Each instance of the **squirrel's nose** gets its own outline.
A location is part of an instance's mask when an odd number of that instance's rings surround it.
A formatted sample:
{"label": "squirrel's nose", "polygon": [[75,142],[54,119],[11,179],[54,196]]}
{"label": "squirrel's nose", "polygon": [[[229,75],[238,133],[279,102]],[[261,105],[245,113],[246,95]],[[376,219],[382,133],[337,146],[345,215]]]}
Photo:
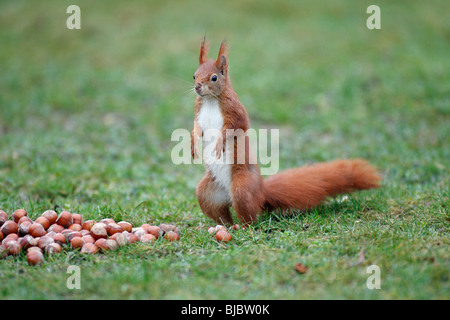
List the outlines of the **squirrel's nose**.
{"label": "squirrel's nose", "polygon": [[201,83],[197,83],[195,86],[195,91],[196,89],[197,93],[200,93],[201,91],[202,86]]}

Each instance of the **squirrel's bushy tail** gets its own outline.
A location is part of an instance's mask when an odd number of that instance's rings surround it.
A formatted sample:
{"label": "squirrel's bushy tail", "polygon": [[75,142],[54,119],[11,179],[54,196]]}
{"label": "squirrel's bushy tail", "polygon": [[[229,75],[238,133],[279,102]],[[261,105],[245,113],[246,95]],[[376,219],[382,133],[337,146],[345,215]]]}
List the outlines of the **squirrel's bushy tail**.
{"label": "squirrel's bushy tail", "polygon": [[266,206],[271,210],[279,208],[283,210],[290,209],[309,209],[320,204],[328,197],[332,197],[337,195],[354,191],[375,188],[379,187],[381,177],[377,170],[366,161],[359,159],[352,160],[337,160],[325,163],[319,163],[298,168],[289,169],[264,179],[264,188],[265,192]]}

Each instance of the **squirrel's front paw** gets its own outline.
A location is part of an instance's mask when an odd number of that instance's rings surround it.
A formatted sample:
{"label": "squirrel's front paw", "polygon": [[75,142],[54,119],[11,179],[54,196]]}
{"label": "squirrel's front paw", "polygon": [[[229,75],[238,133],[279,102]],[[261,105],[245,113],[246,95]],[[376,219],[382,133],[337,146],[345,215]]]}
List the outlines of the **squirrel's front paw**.
{"label": "squirrel's front paw", "polygon": [[191,143],[191,154],[193,159],[195,160],[199,158],[199,153],[198,144],[196,143]]}
{"label": "squirrel's front paw", "polygon": [[216,158],[219,159],[220,159],[223,151],[224,154],[225,150],[225,140],[223,139],[218,139],[218,140],[215,147]]}
{"label": "squirrel's front paw", "polygon": [[198,137],[194,135],[191,135],[191,154],[193,159],[196,160],[198,158],[199,158],[198,138]]}

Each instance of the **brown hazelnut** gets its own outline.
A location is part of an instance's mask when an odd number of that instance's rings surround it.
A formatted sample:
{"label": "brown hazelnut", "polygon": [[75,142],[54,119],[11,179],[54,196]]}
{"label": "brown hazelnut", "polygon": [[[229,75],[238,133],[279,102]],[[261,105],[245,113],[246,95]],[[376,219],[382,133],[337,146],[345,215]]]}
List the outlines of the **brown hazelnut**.
{"label": "brown hazelnut", "polygon": [[160,224],[159,228],[163,231],[164,234],[169,232],[170,231],[174,232],[179,233],[179,231],[176,227],[176,226],[170,224],[166,224],[162,223],[164,224]]}
{"label": "brown hazelnut", "polygon": [[215,236],[216,240],[220,242],[224,242],[226,243],[232,240],[232,238],[231,234],[224,230],[219,230],[216,234]]}
{"label": "brown hazelnut", "polygon": [[[83,239],[85,243],[94,243],[96,242],[94,238],[90,235],[86,235],[81,238]],[[101,239],[103,239],[102,237]]]}
{"label": "brown hazelnut", "polygon": [[106,240],[107,241],[105,238],[101,238],[99,239],[94,243],[100,250],[105,251],[109,250],[109,248],[106,244]]}
{"label": "brown hazelnut", "polygon": [[0,243],[2,241],[4,237],[2,232],[0,230]]}
{"label": "brown hazelnut", "polygon": [[9,250],[9,245],[14,242],[18,241],[19,240],[12,238],[8,238],[8,237],[4,239],[2,243],[2,244],[4,247],[5,248],[8,250]]}
{"label": "brown hazelnut", "polygon": [[16,241],[20,242],[18,243],[21,244],[22,247],[21,240],[22,242],[23,237],[19,237]]}
{"label": "brown hazelnut", "polygon": [[216,231],[215,227],[211,227],[208,229],[208,233],[212,235],[215,235]]}
{"label": "brown hazelnut", "polygon": [[64,235],[61,233],[55,233],[57,234],[53,235],[53,240],[57,243],[62,244],[66,243],[66,239]]}
{"label": "brown hazelnut", "polygon": [[105,223],[99,222],[95,224],[98,226],[96,227],[101,227],[105,229],[106,229],[107,225]]}
{"label": "brown hazelnut", "polygon": [[145,243],[147,243],[156,241],[156,237],[154,235],[150,234],[145,234],[140,237],[140,242]]}
{"label": "brown hazelnut", "polygon": [[80,237],[75,237],[70,241],[72,249],[77,249],[82,248],[85,244],[84,240]]}
{"label": "brown hazelnut", "polygon": [[14,221],[14,222],[18,223],[18,222],[23,216],[27,216],[27,212],[23,209],[19,209],[15,211],[14,211],[12,215],[12,217]]}
{"label": "brown hazelnut", "polygon": [[136,235],[132,233],[128,233],[128,232],[126,233],[124,232],[125,235],[127,240],[128,244],[130,244],[134,243],[138,241],[138,239]]}
{"label": "brown hazelnut", "polygon": [[143,224],[139,227],[144,229],[146,230],[148,227],[152,226],[146,223],[144,224]]}
{"label": "brown hazelnut", "polygon": [[21,236],[27,235],[29,233],[29,229],[32,224],[33,223],[29,221],[25,221],[19,224],[19,231],[18,231]]}
{"label": "brown hazelnut", "polygon": [[113,235],[108,238],[108,239],[112,239],[115,240],[118,235],[117,234],[113,234]]}
{"label": "brown hazelnut", "polygon": [[30,265],[36,265],[42,263],[44,257],[41,251],[34,250],[28,253],[27,254],[27,260]]}
{"label": "brown hazelnut", "polygon": [[42,253],[43,252],[42,249],[36,246],[32,247],[31,247],[27,249],[27,254],[34,251],[37,251]]}
{"label": "brown hazelnut", "polygon": [[82,247],[81,252],[82,253],[94,254],[98,252],[98,248],[95,244],[89,243],[87,243]]}
{"label": "brown hazelnut", "polygon": [[106,225],[110,224],[111,223],[115,223],[115,221],[113,219],[109,218],[105,218],[103,219],[98,222],[103,223]]}
{"label": "brown hazelnut", "polygon": [[73,220],[72,215],[71,213],[66,211],[62,211],[58,217],[56,221],[57,224],[62,226],[66,228],[73,224]]}
{"label": "brown hazelnut", "polygon": [[18,225],[16,222],[9,220],[2,225],[1,229],[0,229],[3,234],[5,237],[10,234],[13,233],[18,233]]}
{"label": "brown hazelnut", "polygon": [[26,250],[31,247],[37,246],[37,242],[33,237],[29,235],[25,235],[25,236],[19,239],[19,243],[22,247],[25,251]]}
{"label": "brown hazelnut", "polygon": [[59,233],[62,233],[67,239],[68,234],[74,232],[75,232],[75,231],[68,229],[64,229]]}
{"label": "brown hazelnut", "polygon": [[74,223],[74,224],[71,225],[67,228],[74,231],[80,231],[82,230],[82,226],[79,224]]}
{"label": "brown hazelnut", "polygon": [[122,227],[123,230],[128,232],[132,232],[132,228],[133,228],[132,224],[125,221],[120,221],[122,222],[118,222],[117,224]]}
{"label": "brown hazelnut", "polygon": [[52,231],[56,233],[61,233],[64,229],[64,227],[57,224],[53,224],[48,228],[48,232],[51,232]]}
{"label": "brown hazelnut", "polygon": [[41,224],[34,222],[36,223],[31,224],[31,225],[29,228],[29,234],[34,237],[41,237],[45,235],[46,233],[45,229],[44,228]]}
{"label": "brown hazelnut", "polygon": [[83,219],[82,215],[78,214],[72,214],[73,222],[73,224],[79,224],[80,226],[83,225]]}
{"label": "brown hazelnut", "polygon": [[121,247],[127,245],[128,243],[126,236],[122,233],[115,233],[112,237],[111,235],[111,239],[114,239],[117,243],[119,247]]}
{"label": "brown hazelnut", "polygon": [[42,217],[37,218],[35,221],[35,223],[37,223],[41,224],[44,228],[46,231],[50,226],[50,222],[47,218],[40,216]]}
{"label": "brown hazelnut", "polygon": [[82,225],[82,229],[85,230],[86,230],[90,231],[93,225],[96,224],[96,221],[92,220],[87,220],[89,221],[85,221]]}
{"label": "brown hazelnut", "polygon": [[95,242],[95,245],[103,251],[114,250],[118,249],[119,246],[118,245],[116,241],[112,239],[105,239],[101,238]]}
{"label": "brown hazelnut", "polygon": [[54,241],[53,238],[49,236],[43,236],[42,238],[41,236],[37,243],[38,247],[42,249],[43,249],[50,244],[55,242]]}
{"label": "brown hazelnut", "polygon": [[47,210],[40,216],[44,217],[49,220],[50,224],[51,225],[55,224],[58,217],[57,213],[55,211],[51,210]]}
{"label": "brown hazelnut", "polygon": [[8,234],[5,238],[5,239],[9,239],[18,240],[19,237],[17,233],[10,233],[12,234]]}
{"label": "brown hazelnut", "polygon": [[18,224],[18,225],[22,224],[22,223],[27,221],[33,223],[33,221],[27,216],[23,216],[23,217],[19,219]]}
{"label": "brown hazelnut", "polygon": [[82,235],[82,236],[89,235],[90,235],[90,231],[82,229],[83,230],[79,231]]}
{"label": "brown hazelnut", "polygon": [[178,241],[180,237],[177,232],[172,231],[168,231],[165,235],[164,238],[170,241]]}
{"label": "brown hazelnut", "polygon": [[82,234],[80,232],[74,231],[70,231],[72,232],[66,233],[64,234],[68,242],[71,242],[72,239],[76,237],[82,238]]}
{"label": "brown hazelnut", "polygon": [[111,236],[117,233],[121,233],[123,230],[121,226],[115,223],[109,223],[106,228],[108,235]]}
{"label": "brown hazelnut", "polygon": [[91,229],[91,234],[95,240],[98,240],[100,238],[105,238],[107,237],[107,233],[106,226],[104,223],[96,223]]}
{"label": "brown hazelnut", "polygon": [[135,228],[132,233],[140,240],[140,239],[143,235],[147,234],[147,231],[145,229],[141,228]]}
{"label": "brown hazelnut", "polygon": [[106,245],[109,249],[110,250],[115,250],[119,248],[119,247],[117,243],[114,239],[107,239],[106,241]]}
{"label": "brown hazelnut", "polygon": [[0,210],[0,228],[7,220],[8,222],[8,217],[7,213],[2,210]]}
{"label": "brown hazelnut", "polygon": [[163,231],[157,226],[151,226],[146,229],[147,233],[151,234],[157,238],[159,238],[163,233]]}
{"label": "brown hazelnut", "polygon": [[[14,240],[16,241],[11,241],[8,246],[9,254],[14,256],[19,254],[21,250],[21,247],[18,241]],[[5,247],[6,249],[6,246]]]}
{"label": "brown hazelnut", "polygon": [[53,231],[48,231],[50,232],[47,232],[46,236],[49,236],[53,238],[54,234],[55,235],[57,234]]}
{"label": "brown hazelnut", "polygon": [[45,247],[45,252],[48,256],[49,255],[61,252],[62,250],[62,248],[60,244],[56,243],[51,243]]}
{"label": "brown hazelnut", "polygon": [[221,230],[226,231],[227,231],[226,227],[225,227],[222,225],[216,225],[215,230],[215,232],[217,232]]}

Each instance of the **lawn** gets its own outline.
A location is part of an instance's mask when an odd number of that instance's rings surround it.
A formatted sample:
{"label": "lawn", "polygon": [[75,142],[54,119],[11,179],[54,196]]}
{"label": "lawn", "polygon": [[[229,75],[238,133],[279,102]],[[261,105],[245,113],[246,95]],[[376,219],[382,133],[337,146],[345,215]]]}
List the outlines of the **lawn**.
{"label": "lawn", "polygon": [[[448,1],[377,1],[381,9],[381,30],[369,30],[366,25],[368,1],[152,1],[76,1],[81,10],[81,30],[66,29],[67,7],[75,1],[13,1],[0,2],[0,209],[9,213],[24,207],[34,219],[47,209],[66,210],[97,220],[108,217],[137,224],[175,223],[181,230],[180,241],[173,243],[160,239],[153,245],[136,244],[93,257],[70,251],[50,257],[39,267],[28,266],[24,254],[0,260],[0,299],[448,299],[450,295],[450,192],[450,78]],[[382,170],[384,180],[381,188],[334,199],[309,212],[299,212],[292,217],[265,214],[250,229],[233,231],[233,242],[219,245],[206,231],[213,223],[202,214],[194,190],[205,169],[200,165],[173,165],[171,133],[178,128],[192,129],[194,96],[190,92],[198,62],[198,47],[205,32],[214,56],[224,36],[230,44],[230,73],[235,90],[246,107],[254,129],[280,128],[280,169],[340,158],[365,158]],[[81,290],[71,290],[66,287],[69,265],[79,265],[81,272]],[[381,272],[381,290],[367,289],[368,266],[378,265]],[[299,274],[294,267],[298,262],[307,266],[307,273]]]}

